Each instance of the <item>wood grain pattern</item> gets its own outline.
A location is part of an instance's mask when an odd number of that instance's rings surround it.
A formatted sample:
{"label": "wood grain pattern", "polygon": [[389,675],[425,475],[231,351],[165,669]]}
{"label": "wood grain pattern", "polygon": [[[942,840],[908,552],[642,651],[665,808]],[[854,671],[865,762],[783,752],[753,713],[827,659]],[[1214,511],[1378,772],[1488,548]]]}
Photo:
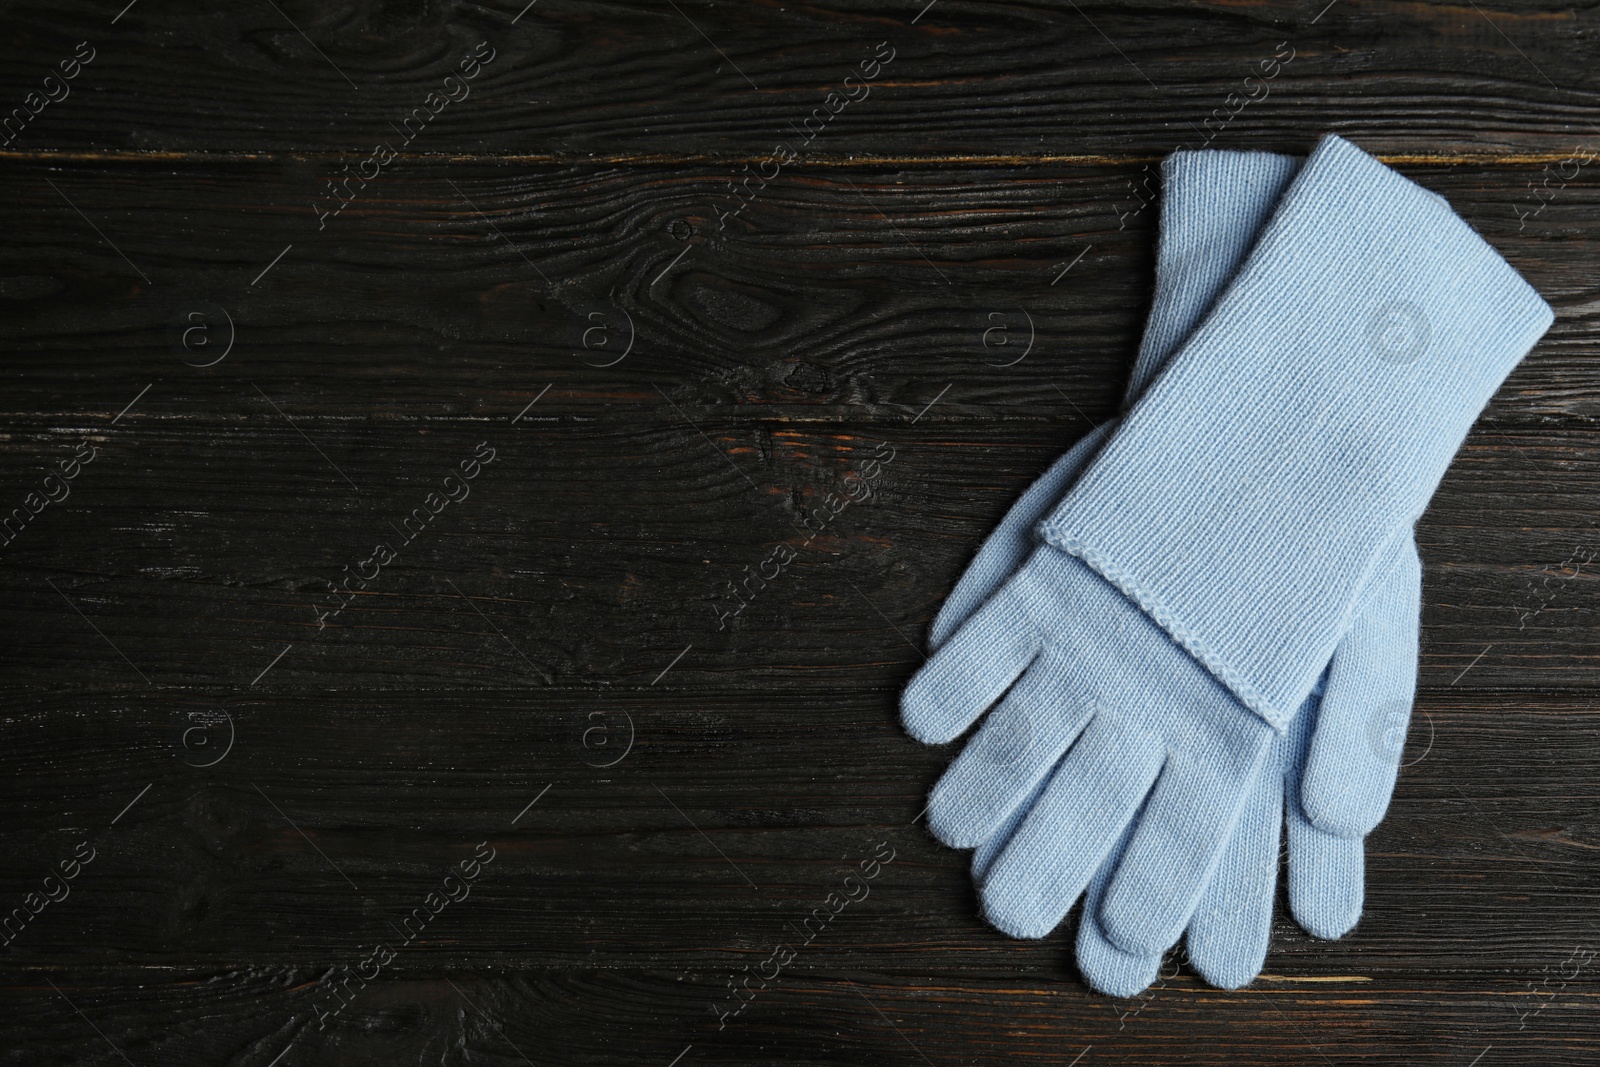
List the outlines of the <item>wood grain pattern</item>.
{"label": "wood grain pattern", "polygon": [[[920,175],[907,187],[869,171],[773,186],[738,239],[677,242],[670,231],[710,180],[704,168],[658,173],[642,187],[619,171],[552,170],[514,183],[455,181],[447,167],[397,180],[381,217],[350,214],[336,240],[297,244],[252,288],[283,235],[289,180],[199,167],[137,209],[104,210],[148,171],[124,165],[74,187],[85,211],[150,234],[123,249],[162,280],[146,288],[88,225],[59,250],[48,245],[70,208],[41,180],[11,210],[16,240],[6,271],[19,325],[7,368],[11,439],[0,453],[14,507],[88,433],[103,453],[68,498],[11,541],[14,668],[29,678],[143,684],[117,650],[164,683],[246,684],[291,642],[298,647],[263,684],[327,683],[335,672],[368,685],[647,680],[690,644],[674,680],[721,685],[900,684],[928,619],[984,532],[1037,471],[1116,404],[1148,288],[1152,211],[1118,232],[1110,207],[1117,183],[1100,168],[1058,168],[1000,190],[974,170]],[[1505,205],[1505,180],[1480,168],[1412,168],[1498,241],[1560,308],[1561,321],[1487,410],[1420,529],[1426,572],[1425,683],[1591,686],[1595,679],[1592,559],[1600,549],[1589,513],[1595,385],[1590,303],[1600,249],[1570,225],[1596,202],[1588,187],[1567,188],[1527,227]],[[317,624],[329,592],[484,442],[505,459],[326,627]],[[814,533],[805,523],[847,477],[887,447],[880,490]],[[739,613],[735,589],[781,544],[796,562]],[[182,225],[181,209],[199,202],[229,233]],[[204,332],[182,344],[188,307],[203,307]],[[236,349],[215,366],[195,368],[231,339]]]}
{"label": "wood grain pattern", "polygon": [[[67,899],[51,905],[9,945],[16,964],[269,965],[361,958],[483,841],[498,854],[466,896],[403,950],[404,959],[433,966],[739,966],[759,958],[881,844],[893,855],[866,900],[838,918],[854,932],[810,945],[806,958],[898,974],[1058,974],[1070,941],[1016,942],[1000,936],[976,918],[964,854],[937,845],[915,819],[949,752],[917,746],[898,730],[890,691],[814,688],[765,694],[642,686],[595,692],[538,689],[359,694],[348,691],[83,693],[13,700],[0,757],[16,852],[38,860],[8,870],[4,890],[19,900],[82,840],[99,852]],[[1269,971],[1313,977],[1346,974],[1398,977],[1425,971],[1520,982],[1594,935],[1600,772],[1568,756],[1600,744],[1600,722],[1586,697],[1530,692],[1464,694],[1452,689],[1423,691],[1391,815],[1369,841],[1369,905],[1358,932],[1340,943],[1317,942],[1280,920]]]}
{"label": "wood grain pattern", "polygon": [[29,977],[0,991],[9,1014],[34,1035],[31,1059],[0,1052],[0,1062],[20,1064],[123,1063],[86,1022],[92,1022],[135,1063],[208,1064],[212,1049],[225,1049],[229,1062],[256,1067],[284,1054],[284,1063],[378,1065],[400,1061],[599,1066],[623,1059],[654,1064],[786,1062],[815,1067],[871,1061],[903,1067],[979,1062],[1148,1064],[1153,1062],[1297,1064],[1356,1061],[1388,1066],[1421,1062],[1468,1063],[1480,1055],[1564,1065],[1592,1063],[1595,990],[1570,987],[1539,1014],[1521,1018],[1531,997],[1464,991],[1429,982],[1389,981],[1300,985],[1273,978],[1245,995],[1206,990],[1180,971],[1142,1002],[1121,1002],[1087,994],[1076,984],[1026,978],[900,979],[861,969],[812,968],[786,977],[782,988],[748,1008],[746,1016],[718,1032],[709,1005],[723,990],[722,972],[613,970],[405,975],[371,987],[336,1024],[318,1031],[309,1004],[315,969],[237,968],[225,972],[190,970],[131,983],[113,974],[74,969]]}
{"label": "wood grain pattern", "polygon": [[[849,683],[893,691],[914,671],[928,621],[986,531],[1081,425],[978,423],[766,427],[716,416],[697,419],[701,436],[659,396],[622,407],[553,402],[546,422],[320,428],[305,421],[306,439],[257,396],[234,394],[240,414],[224,428],[125,419],[65,501],[44,510],[7,546],[5,639],[12,683],[46,687],[202,685],[261,689],[348,684],[379,688],[647,684],[672,663],[668,683],[755,692]],[[1423,684],[1442,686],[1592,686],[1596,677],[1595,533],[1583,505],[1598,476],[1587,434],[1479,431],[1446,480],[1417,533],[1424,562]],[[19,501],[77,438],[16,419],[25,452],[0,464]],[[814,510],[885,441],[895,450],[874,495],[821,525]],[[464,498],[420,528],[413,516],[484,440],[498,451]],[[381,540],[399,557],[340,601],[329,586],[361,571]]]}
{"label": "wood grain pattern", "polygon": [[9,149],[23,151],[323,155],[354,162],[364,156],[487,40],[496,54],[457,103],[446,104],[406,148],[408,154],[569,161],[646,162],[689,157],[758,158],[826,103],[829,92],[862,91],[843,81],[885,41],[894,56],[858,102],[843,106],[809,145],[813,158],[927,160],[978,157],[1006,166],[1043,158],[1162,155],[1183,144],[1294,148],[1309,130],[1335,129],[1393,155],[1559,160],[1600,138],[1587,13],[1553,4],[1421,5],[1384,0],[1296,5],[1272,2],[1032,4],[912,0],[890,5],[843,0],[826,4],[602,3],[386,4],[138,5],[113,26],[103,4],[34,1],[13,9],[11,47],[28,61],[7,73],[7,99],[18,100],[85,38],[98,50],[72,97],[47,107]]}
{"label": "wood grain pattern", "polygon": [[[1598,595],[1599,198],[1585,154],[1600,145],[1590,11],[1541,4],[1050,3],[375,2],[204,5],[34,0],[9,8],[0,83],[0,585],[1,803],[0,1064],[740,1064],[1591,1063],[1600,1044]],[[1344,133],[1444,196],[1557,307],[1558,323],[1485,411],[1417,531],[1425,569],[1421,691],[1390,816],[1369,841],[1367,912],[1348,939],[1320,943],[1280,916],[1264,978],[1241,992],[1205,988],[1175,951],[1151,995],[1121,1002],[1087,992],[1070,960],[1074,919],[1040,943],[1007,940],[979,920],[964,855],[935,844],[916,818],[949,753],[910,742],[894,710],[933,613],[984,533],[1060,450],[1116,409],[1150,294],[1158,159],[1181,144],[1304,152],[1325,129]],[[735,983],[878,847],[895,858],[769,988],[720,1028]],[[735,188],[865,60],[894,55],[773,180]],[[416,113],[482,41],[494,49],[463,98]],[[22,108],[84,40],[93,50],[61,99]],[[381,140],[399,145],[376,179],[341,186]],[[346,597],[329,587],[369,568],[380,539],[398,551]],[[462,900],[444,878],[493,849]],[[826,502],[866,477],[873,491],[829,516]],[[59,901],[44,879],[89,852]],[[354,979],[388,942],[399,948],[374,978]],[[732,588],[778,558],[781,576]]]}

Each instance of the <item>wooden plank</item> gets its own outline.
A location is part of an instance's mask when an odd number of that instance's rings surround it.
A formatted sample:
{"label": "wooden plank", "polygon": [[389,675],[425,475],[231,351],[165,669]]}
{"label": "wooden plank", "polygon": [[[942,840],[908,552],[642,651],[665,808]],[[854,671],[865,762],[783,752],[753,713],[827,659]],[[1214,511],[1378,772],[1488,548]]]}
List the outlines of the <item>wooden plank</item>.
{"label": "wooden plank", "polygon": [[[12,610],[0,622],[12,683],[39,686],[203,685],[278,690],[299,685],[360,687],[646,685],[671,667],[664,684],[762,691],[829,684],[898,689],[920,661],[925,628],[981,540],[1019,492],[1087,424],[966,420],[821,425],[690,413],[658,393],[623,407],[547,395],[526,419],[303,419],[285,390],[272,389],[279,411],[242,389],[218,398],[237,412],[231,424],[197,425],[151,392],[140,415],[92,432],[96,458],[6,545],[2,583]],[[1597,679],[1596,535],[1588,507],[1600,470],[1586,431],[1499,431],[1485,423],[1469,442],[1418,530],[1424,568],[1423,684],[1442,686],[1592,686]],[[83,423],[13,418],[0,476],[20,508],[57,461],[73,457]],[[453,475],[487,443],[496,458],[468,484]],[[856,486],[861,472],[878,474],[872,494],[840,508]]]}
{"label": "wooden plank", "polygon": [[720,1031],[711,1006],[726,1001],[725,973],[708,970],[599,970],[580,974],[524,969],[483,973],[402,973],[360,990],[344,1013],[319,1030],[314,1005],[321,972],[308,968],[185,969],[178,971],[33,970],[0,989],[7,1016],[30,1036],[28,1064],[103,1064],[159,1062],[177,1067],[225,1062],[265,1067],[281,1055],[285,1064],[469,1063],[595,1065],[628,1062],[689,1067],[707,1064],[798,1064],[812,1067],[867,1062],[909,1067],[963,1063],[1197,1064],[1355,1062],[1382,1064],[1440,1063],[1589,1064],[1598,1038],[1594,981],[1566,981],[1545,997],[1523,985],[1477,986],[1458,978],[1297,983],[1291,978],[1234,994],[1205,988],[1180,971],[1142,1000],[1122,1001],[1087,994],[1073,983],[1032,978],[892,977],[861,968],[797,965]]}
{"label": "wooden plank", "polygon": [[[1163,155],[1180,144],[1287,148],[1316,130],[1337,129],[1397,155],[1534,156],[1553,162],[1600,141],[1588,13],[1550,4],[1466,7],[1374,2],[1307,5],[1143,2],[1031,8],[995,2],[874,4],[850,0],[825,5],[508,2],[394,12],[373,1],[330,10],[302,1],[205,10],[140,3],[121,15],[86,0],[32,0],[11,10],[8,108],[19,106],[86,40],[95,52],[57,103],[41,103],[7,149],[19,152],[318,155],[319,170],[359,164],[380,141],[411,155],[488,155],[542,160],[647,159],[701,155],[754,160],[787,139],[815,160],[985,157],[1006,166],[1043,156]],[[447,82],[470,56],[494,56],[469,82]]]}
{"label": "wooden plank", "polygon": [[[299,689],[286,695],[197,690],[11,696],[0,751],[11,862],[0,876],[0,899],[19,906],[66,859],[94,852],[65,897],[9,936],[12,965],[319,966],[362,959],[383,939],[426,967],[734,967],[757,960],[865,861],[885,858],[866,897],[838,919],[851,933],[815,939],[806,952],[816,966],[863,967],[884,973],[1066,976],[1071,926],[1044,942],[1009,941],[978,919],[964,854],[938,845],[916,821],[926,792],[954,751],[919,747],[898,729],[893,691],[747,694],[620,688],[601,693],[526,690],[380,693]],[[1368,909],[1356,933],[1338,943],[1317,942],[1280,917],[1267,970],[1310,977],[1454,974],[1519,986],[1594,936],[1595,771],[1571,757],[1596,745],[1600,724],[1586,695],[1424,692],[1390,816],[1369,842]],[[428,905],[439,917],[413,927],[408,921],[454,871],[456,902]],[[458,881],[464,860],[479,870],[466,889]]]}
{"label": "wooden plank", "polygon": [[[7,934],[0,1063],[736,1063],[1589,1063],[1600,1034],[1595,958],[1596,530],[1595,190],[1580,156],[1600,144],[1587,12],[1346,2],[1304,5],[709,4],[251,5],[222,9],[32,0],[8,11],[8,108],[87,39],[96,51],[62,98],[3,140],[0,519],[85,445],[99,453],[0,550],[6,709],[0,720],[0,792],[8,814],[0,902],[39,913]],[[1114,410],[1150,290],[1156,160],[1181,143],[1305,151],[1326,128],[1345,133],[1442,193],[1558,307],[1558,326],[1490,405],[1418,530],[1426,568],[1421,697],[1391,815],[1368,844],[1368,912],[1345,941],[1317,943],[1280,916],[1265,979],[1240,994],[1203,988],[1176,953],[1151,996],[1117,1002],[1088,993],[1071,968],[1071,924],[1037,944],[1007,940],[978,920],[965,857],[930,840],[914,818],[950,754],[906,739],[894,712],[928,620],[983,534],[1059,450]],[[736,983],[878,848],[895,850],[874,886],[726,1027],[717,1022]],[[895,59],[734,217],[734,183],[761,164],[883,40]],[[355,170],[482,40],[496,57],[341,209],[327,181]],[[328,590],[392,531],[401,550],[335,614]],[[391,937],[396,958],[341,1011],[333,988]],[[815,510],[878,459],[874,492],[824,523]],[[1246,75],[1286,48],[1264,98],[1239,106]],[[729,585],[786,550],[782,573],[733,600]],[[479,464],[461,501],[435,497],[463,462]]]}
{"label": "wooden plank", "polygon": [[[1041,165],[1002,183],[986,168],[802,172],[773,183],[725,230],[716,221],[726,171],[707,166],[502,168],[477,165],[418,164],[319,229],[299,177],[261,164],[14,166],[15,192],[0,214],[11,240],[0,256],[0,292],[14,328],[5,369],[6,410],[108,423],[148,383],[161,382],[135,416],[232,421],[267,387],[300,418],[352,421],[511,417],[552,382],[554,398],[635,405],[664,391],[688,411],[804,421],[910,417],[939,397],[927,420],[1100,418],[1115,407],[1149,300],[1156,210],[1125,197],[1129,181],[1159,183],[1152,169]],[[1593,291],[1600,249],[1583,222],[1600,207],[1600,191],[1579,181],[1534,200],[1525,186],[1537,167],[1405,167],[1445,196],[1557,306],[1559,322],[1487,412],[1499,425],[1589,426],[1599,414]]]}
{"label": "wooden plank", "polygon": [[[282,220],[294,183],[256,165],[184,165],[171,180],[133,164],[56,175],[99,234],[32,167],[5,219],[16,236],[5,273],[16,314],[1,465],[10,515],[92,436],[98,459],[6,546],[15,677],[37,684],[248,684],[379,685],[648,681],[687,648],[672,681],[738,687],[828,683],[896,687],[909,674],[926,622],[985,532],[1038,470],[1114,406],[1147,296],[1153,211],[1117,229],[1114,180],[1104,168],[1055,166],[998,189],[983,170],[838,174],[775,185],[734,238],[678,242],[673,223],[702,223],[708,168],[661,168],[647,184],[629,170],[548,168],[509,180],[433,166],[307,243]],[[1438,685],[1594,685],[1592,435],[1599,388],[1590,292],[1600,252],[1578,226],[1598,197],[1574,184],[1525,225],[1505,199],[1527,168],[1417,167],[1416,176],[1449,196],[1560,308],[1559,324],[1491,404],[1420,528],[1425,576],[1424,683]],[[451,505],[354,599],[329,595],[384,540],[418,532],[404,523],[485,440],[501,457],[461,506]],[[867,463],[892,454],[878,492],[813,533],[818,509]],[[758,573],[791,551],[796,559],[765,586]],[[1028,321],[1035,350],[1014,363]]]}

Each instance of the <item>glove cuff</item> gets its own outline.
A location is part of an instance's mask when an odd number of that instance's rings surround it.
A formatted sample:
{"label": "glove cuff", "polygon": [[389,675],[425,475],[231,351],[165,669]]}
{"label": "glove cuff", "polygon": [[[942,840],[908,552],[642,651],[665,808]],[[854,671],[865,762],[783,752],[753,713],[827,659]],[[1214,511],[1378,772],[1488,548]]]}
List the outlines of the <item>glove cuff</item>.
{"label": "glove cuff", "polygon": [[1174,152],[1162,164],[1163,185],[1157,272],[1152,308],[1127,389],[1125,407],[1134,404],[1179,345],[1199,324],[1238,267],[1303,160],[1297,157],[1261,152],[1206,150]]}
{"label": "glove cuff", "polygon": [[1291,719],[1331,656],[1388,544],[1420,515],[1472,423],[1499,385],[1549,326],[1554,315],[1537,293],[1444,202],[1336,136],[1324,139],[1292,184],[1234,282],[1039,531],[1049,544],[1079,557],[1128,595],[1251,708],[1279,729]]}

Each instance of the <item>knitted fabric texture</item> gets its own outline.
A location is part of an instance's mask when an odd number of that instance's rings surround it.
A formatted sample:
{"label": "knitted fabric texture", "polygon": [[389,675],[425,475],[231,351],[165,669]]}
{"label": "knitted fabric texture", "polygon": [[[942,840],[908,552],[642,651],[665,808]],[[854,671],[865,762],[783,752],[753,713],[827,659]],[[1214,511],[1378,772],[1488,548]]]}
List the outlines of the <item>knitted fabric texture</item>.
{"label": "knitted fabric texture", "polygon": [[[1131,405],[1150,383],[1176,347],[1195,328],[1240,263],[1301,161],[1294,157],[1261,152],[1196,151],[1175,153],[1164,161],[1155,287],[1150,314],[1125,394],[1125,405]],[[1017,570],[1038,544],[1033,527],[1056,505],[1116,426],[1115,419],[1093,429],[1035,481],[990,535],[940,609],[929,631],[928,646],[936,648]]]}
{"label": "knitted fabric texture", "polygon": [[[1288,822],[1291,909],[1300,925],[1319,937],[1339,937],[1353,925],[1361,913],[1364,876],[1362,836],[1380,819],[1392,790],[1415,684],[1420,565],[1408,533],[1397,563],[1363,594],[1364,609],[1339,645],[1327,690],[1311,696],[1287,734],[1278,737],[1188,926],[1190,963],[1212,984],[1237,988],[1259,973],[1267,951],[1283,823]],[[1130,402],[1209,306],[1239,263],[1300,161],[1257,153],[1179,153],[1165,161],[1156,293],[1139,360],[1130,383]],[[1016,503],[987,541],[936,622],[934,642],[940,625],[953,629],[1008,576],[995,565],[1054,502],[1039,499],[1043,484],[1060,493],[1087,463],[1110,427],[1103,426],[1063,458]],[[1094,989],[1128,997],[1147,987],[1159,971],[1161,955],[1124,952],[1101,928],[1101,903],[1132,832],[1129,826],[1087,887],[1077,941],[1077,966]],[[973,854],[974,880],[981,883],[1044,787],[1042,783]],[[1307,747],[1315,737],[1317,748],[1308,771]],[[1305,812],[1313,801],[1320,817],[1315,823]],[[1304,779],[1307,805],[1299,799]]]}
{"label": "knitted fabric texture", "polygon": [[[1176,880],[1213,871],[1190,927],[1190,955],[1204,976],[1217,984],[1236,985],[1257,973],[1266,949],[1282,812],[1289,820],[1291,906],[1304,927],[1322,936],[1339,936],[1360,913],[1362,862],[1360,836],[1376,824],[1388,802],[1414,683],[1418,568],[1408,531],[1395,539],[1386,578],[1374,583],[1335,660],[1330,698],[1307,702],[1307,721],[1273,743],[1268,769],[1254,781],[1238,833],[1216,845],[1220,857],[1205,870],[1195,869],[1200,854],[1179,855],[1182,863],[1166,872]],[[1240,153],[1182,153],[1167,161],[1156,299],[1130,389],[1132,396],[1159,370],[1162,360],[1201,316],[1239,259],[1296,163],[1290,158]],[[1112,894],[1106,925],[1139,951],[1125,952],[1101,928],[1102,901],[1138,824],[1130,821],[1120,831],[1092,880],[1079,937],[1079,963],[1091,985],[1126,996],[1147,985],[1180,926],[1145,922],[1143,893]],[[1014,572],[1034,542],[1025,533],[1078,474],[1110,431],[1103,426],[1061,460],[1019,501],[982,549],[935,622],[930,640],[936,647]],[[1048,929],[1064,913],[1047,820],[1031,820],[1031,840],[1013,840],[1013,833],[1052,784],[1046,763],[1027,781],[1006,774],[1011,789],[1023,789],[974,857],[974,874],[981,879],[1004,849],[1013,875],[1042,860],[1057,893],[985,894],[985,908],[997,925],[1018,932]],[[963,808],[967,799],[942,780],[935,807]],[[1005,731],[1011,763],[1027,720],[1013,714]],[[1005,805],[993,790],[987,791],[982,821],[992,821]],[[1303,789],[1297,788],[1309,738],[1317,745]],[[967,821],[930,808],[930,827]],[[1108,761],[1087,767],[1103,775],[1113,764]],[[1320,812],[1319,826],[1307,812]]]}
{"label": "knitted fabric texture", "polygon": [[1324,139],[1294,180],[1240,274],[1039,530],[1046,542],[1083,560],[1122,590],[1267,722],[1283,729],[1310,691],[1358,607],[1357,594],[1381,563],[1383,552],[1420,515],[1474,419],[1507,375],[1551,324],[1552,312],[1536,292],[1435,194],[1422,189],[1335,135]]}

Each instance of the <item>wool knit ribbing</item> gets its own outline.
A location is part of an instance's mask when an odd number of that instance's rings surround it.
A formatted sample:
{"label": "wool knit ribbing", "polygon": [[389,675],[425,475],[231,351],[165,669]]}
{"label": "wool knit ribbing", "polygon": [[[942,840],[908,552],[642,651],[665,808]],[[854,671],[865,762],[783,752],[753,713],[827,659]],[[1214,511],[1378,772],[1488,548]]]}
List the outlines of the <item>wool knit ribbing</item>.
{"label": "wool knit ribbing", "polygon": [[1291,185],[1236,279],[1039,531],[1047,542],[1080,558],[1129,596],[1252,709],[1279,729],[1289,721],[1327,664],[1387,546],[1420,515],[1471,424],[1505,377],[1550,325],[1553,313],[1535,291],[1444,202],[1336,136],[1324,139]]}

